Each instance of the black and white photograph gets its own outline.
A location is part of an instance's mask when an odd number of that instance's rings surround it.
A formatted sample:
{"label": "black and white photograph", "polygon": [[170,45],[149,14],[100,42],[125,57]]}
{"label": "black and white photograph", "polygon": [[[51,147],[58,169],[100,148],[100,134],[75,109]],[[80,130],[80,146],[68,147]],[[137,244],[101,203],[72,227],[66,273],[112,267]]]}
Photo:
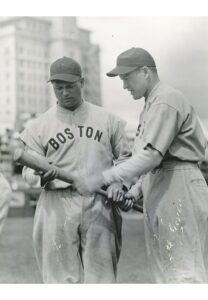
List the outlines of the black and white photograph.
{"label": "black and white photograph", "polygon": [[114,284],[118,286],[129,284],[208,284],[208,83],[208,16],[193,15],[129,16],[70,15],[66,12],[61,15],[33,15],[29,14],[0,16],[0,185],[1,189],[0,204],[0,284]]}

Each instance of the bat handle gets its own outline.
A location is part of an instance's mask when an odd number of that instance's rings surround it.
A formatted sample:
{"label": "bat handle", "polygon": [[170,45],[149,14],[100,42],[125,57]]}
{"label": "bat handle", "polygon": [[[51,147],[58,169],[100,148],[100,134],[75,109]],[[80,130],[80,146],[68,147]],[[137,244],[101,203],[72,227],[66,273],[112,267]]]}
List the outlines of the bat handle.
{"label": "bat handle", "polygon": [[[132,208],[133,210],[143,213],[143,207],[142,206],[138,204],[134,204]],[[100,189],[96,191],[96,193],[103,196],[107,198],[108,196],[107,192],[102,189]]]}

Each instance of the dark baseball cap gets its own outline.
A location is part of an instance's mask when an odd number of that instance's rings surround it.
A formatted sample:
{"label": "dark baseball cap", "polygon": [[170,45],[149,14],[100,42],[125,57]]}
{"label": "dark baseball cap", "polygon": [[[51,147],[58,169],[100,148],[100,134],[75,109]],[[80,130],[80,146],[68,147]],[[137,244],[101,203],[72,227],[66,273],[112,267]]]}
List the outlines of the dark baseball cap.
{"label": "dark baseball cap", "polygon": [[122,53],[117,57],[117,64],[115,68],[106,74],[107,76],[112,77],[119,75],[122,75],[131,72],[135,70],[139,67],[147,66],[148,67],[156,67],[155,61],[154,60],[150,54],[144,49],[140,48],[134,48],[134,47]]}
{"label": "dark baseball cap", "polygon": [[48,81],[48,82],[54,80],[59,80],[69,82],[74,82],[81,78],[82,77],[82,73],[80,64],[78,62],[71,58],[67,57],[62,57],[51,64],[50,71],[50,77]]}

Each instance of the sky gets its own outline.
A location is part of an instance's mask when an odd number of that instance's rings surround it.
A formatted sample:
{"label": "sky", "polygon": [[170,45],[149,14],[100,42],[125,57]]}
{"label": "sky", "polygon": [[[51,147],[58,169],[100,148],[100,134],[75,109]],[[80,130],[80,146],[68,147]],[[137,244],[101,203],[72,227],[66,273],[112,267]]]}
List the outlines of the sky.
{"label": "sky", "polygon": [[124,17],[120,16],[113,17],[95,16],[89,17],[80,16],[78,19],[78,26],[91,30],[91,41],[100,46],[101,77],[103,106],[127,120],[130,126],[136,126],[139,114],[144,104],[144,100],[133,100],[128,91],[123,90],[121,81],[118,77],[110,78],[104,75],[116,65],[116,57],[122,52],[132,47],[140,47],[144,48],[150,52],[154,58],[156,62],[160,79],[174,86],[182,91],[197,111],[201,119],[208,120],[208,87],[207,83],[208,77],[208,16],[203,17],[201,16],[154,16],[150,17],[140,16],[128,16]]}

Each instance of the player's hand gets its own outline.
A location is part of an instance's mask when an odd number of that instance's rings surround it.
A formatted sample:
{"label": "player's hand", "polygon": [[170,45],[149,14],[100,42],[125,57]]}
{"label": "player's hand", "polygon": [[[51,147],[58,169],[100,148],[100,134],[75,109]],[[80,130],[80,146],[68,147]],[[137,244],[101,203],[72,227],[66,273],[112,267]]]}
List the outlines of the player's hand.
{"label": "player's hand", "polygon": [[42,187],[46,185],[49,182],[53,180],[57,177],[57,172],[56,170],[52,168],[51,170],[50,168],[50,170],[46,172],[40,171],[34,171],[35,176],[36,175],[39,175],[41,178],[41,185]]}
{"label": "player's hand", "polygon": [[117,182],[110,184],[107,190],[108,196],[108,200],[116,202],[120,202],[119,203],[123,201],[124,193],[123,188],[123,184],[118,182]]}
{"label": "player's hand", "polygon": [[137,201],[143,197],[143,195],[141,183],[139,183],[139,181],[134,185],[132,186],[128,192],[129,195],[133,195],[131,196]]}
{"label": "player's hand", "polygon": [[132,209],[133,205],[135,204],[136,200],[133,194],[129,192],[128,192],[124,195],[124,199],[122,203],[122,204],[119,205],[120,208],[124,211],[130,211],[128,210]]}

